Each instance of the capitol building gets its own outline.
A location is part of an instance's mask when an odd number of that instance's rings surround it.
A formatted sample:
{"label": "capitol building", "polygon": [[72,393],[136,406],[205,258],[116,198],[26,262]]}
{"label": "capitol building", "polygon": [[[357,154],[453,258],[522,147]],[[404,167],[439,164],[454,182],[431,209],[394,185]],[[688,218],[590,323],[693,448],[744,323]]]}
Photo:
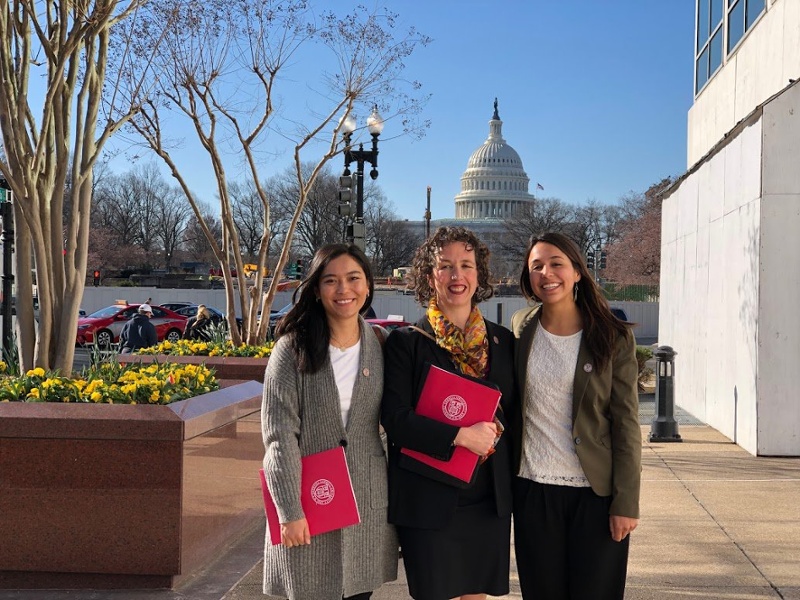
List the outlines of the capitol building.
{"label": "capitol building", "polygon": [[[507,143],[502,134],[503,121],[499,117],[497,98],[495,99],[493,116],[489,122],[489,136],[471,155],[461,179],[461,191],[455,198],[455,219],[434,219],[430,221],[430,233],[434,232],[438,226],[463,226],[473,231],[486,243],[496,256],[497,242],[505,232],[505,221],[532,210],[534,197],[529,191],[530,179],[525,171],[519,154]],[[426,227],[426,221],[407,221],[410,230],[424,238]],[[493,272],[499,276],[511,276],[514,266],[504,266],[493,260]]]}
{"label": "capitol building", "polygon": [[461,178],[461,191],[455,198],[455,212],[456,220],[511,219],[523,208],[531,205],[535,198],[528,191],[530,180],[525,171],[518,153],[506,142],[502,135],[502,122],[499,117],[497,100],[495,100],[493,117],[489,122],[489,135],[485,142],[473,152],[469,159],[466,170]]}

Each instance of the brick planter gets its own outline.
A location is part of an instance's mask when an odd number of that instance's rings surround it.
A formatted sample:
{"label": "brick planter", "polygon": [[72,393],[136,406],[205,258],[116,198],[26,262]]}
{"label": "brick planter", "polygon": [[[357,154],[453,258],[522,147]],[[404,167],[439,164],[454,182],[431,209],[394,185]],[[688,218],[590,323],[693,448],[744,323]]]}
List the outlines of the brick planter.
{"label": "brick planter", "polygon": [[150,363],[152,362],[186,364],[203,364],[209,368],[214,369],[217,378],[223,380],[233,380],[244,381],[253,380],[263,383],[268,358],[232,357],[186,356],[160,355],[146,355],[120,354],[117,358],[120,364]]}
{"label": "brick planter", "polygon": [[257,471],[264,455],[259,424],[262,384],[251,381],[166,406],[29,403],[0,403],[0,529],[4,541],[0,546],[0,589],[66,589],[171,588],[218,556],[221,549],[247,533],[264,519]]}

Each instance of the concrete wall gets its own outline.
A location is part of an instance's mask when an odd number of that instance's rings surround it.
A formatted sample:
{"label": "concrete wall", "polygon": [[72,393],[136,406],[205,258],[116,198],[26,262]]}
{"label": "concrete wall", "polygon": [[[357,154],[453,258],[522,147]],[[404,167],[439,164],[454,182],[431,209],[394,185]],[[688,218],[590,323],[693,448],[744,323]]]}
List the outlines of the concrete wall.
{"label": "concrete wall", "polygon": [[800,278],[796,277],[800,244],[796,239],[800,224],[800,156],[797,141],[800,137],[800,86],[794,86],[765,106],[762,117],[748,125],[686,178],[665,198],[662,211],[662,236],[660,341],[671,344],[678,353],[675,365],[676,403],[756,455],[800,455],[800,415],[791,374],[800,359],[798,304],[800,300]]}
{"label": "concrete wall", "polygon": [[794,86],[765,107],[763,117],[763,172],[760,250],[759,320],[757,340],[759,351],[757,388],[758,392],[758,434],[760,452],[776,455],[800,455],[800,405],[795,377],[800,360],[800,86]]}
{"label": "concrete wall", "polygon": [[800,0],[768,0],[766,11],[745,36],[733,53],[724,58],[723,65],[700,92],[688,114],[687,167],[694,165],[737,123],[762,103],[785,87],[791,79],[800,79]]}
{"label": "concrete wall", "polygon": [[[89,313],[112,304],[120,298],[136,304],[150,298],[156,304],[173,301],[188,301],[202,303],[224,310],[226,303],[224,290],[171,290],[155,288],[86,287],[81,307]],[[658,303],[628,302],[613,302],[613,306],[623,308],[631,321],[638,323],[634,331],[637,337],[649,343],[658,338]],[[379,318],[385,318],[390,314],[403,316],[407,320],[416,322],[424,313],[422,307],[416,303],[413,296],[400,294],[393,292],[377,292],[372,304]],[[511,317],[515,311],[528,305],[523,297],[503,297],[491,299],[481,304],[481,310],[488,319],[509,326]],[[291,302],[292,292],[279,292],[272,307],[278,309]],[[237,314],[240,314],[239,305],[237,295]],[[503,307],[498,314],[498,303]]]}

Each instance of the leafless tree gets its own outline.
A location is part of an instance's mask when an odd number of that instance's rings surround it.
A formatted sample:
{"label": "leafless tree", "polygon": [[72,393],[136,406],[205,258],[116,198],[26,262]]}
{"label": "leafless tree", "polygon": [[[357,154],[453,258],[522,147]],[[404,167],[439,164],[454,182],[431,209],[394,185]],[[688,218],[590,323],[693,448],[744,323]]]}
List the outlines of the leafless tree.
{"label": "leafless tree", "polygon": [[518,260],[528,243],[531,236],[548,231],[565,231],[573,218],[573,207],[556,198],[548,197],[546,198],[536,198],[534,203],[522,208],[514,217],[505,219],[503,225],[505,234],[500,241],[499,253],[513,260]]}
{"label": "leafless tree", "polygon": [[[407,128],[415,127],[421,99],[418,84],[404,75],[404,60],[429,39],[413,30],[397,33],[395,14],[359,7],[342,16],[328,10],[317,16],[302,0],[229,3],[216,0],[200,3],[193,0],[151,0],[154,12],[180,16],[181,26],[172,30],[156,59],[158,97],[145,102],[131,125],[147,144],[164,162],[183,190],[224,274],[227,294],[227,319],[232,325],[235,315],[234,294],[237,290],[243,308],[243,340],[254,344],[266,338],[268,323],[265,318],[257,327],[257,311],[267,312],[277,291],[278,277],[263,294],[261,268],[251,288],[244,277],[241,239],[234,220],[226,167],[232,153],[241,159],[270,223],[270,199],[259,175],[260,156],[270,132],[292,147],[298,193],[276,268],[280,273],[288,259],[294,233],[316,179],[327,162],[343,150],[339,119],[376,102],[386,115],[403,115],[397,121]],[[216,177],[223,239],[219,245],[203,218],[196,199],[172,151],[176,141],[168,138],[165,122],[181,117],[191,125]],[[310,91],[308,112],[301,120],[281,117],[274,86],[285,82],[311,42],[327,52],[314,57],[320,79],[315,81],[302,74]],[[262,268],[266,264],[270,230],[264,229],[255,262]],[[136,44],[148,47],[151,22],[141,20]],[[236,290],[232,284],[231,266],[237,270],[240,282]],[[316,167],[306,176],[302,164],[310,160]],[[230,327],[234,344],[241,341],[237,327]]]}
{"label": "leafless tree", "polygon": [[[214,264],[215,260],[215,256],[209,243],[204,230],[195,216],[191,215],[188,220],[187,225],[183,233],[182,248],[193,261]],[[207,205],[201,203],[199,206],[201,214],[203,215],[203,221],[219,246],[222,242],[222,227],[220,221],[212,212],[211,208]]]}
{"label": "leafless tree", "polygon": [[[251,262],[257,258],[259,249],[264,231],[270,229],[266,211],[254,186],[249,182],[231,182],[228,186],[231,199],[233,218],[234,223],[241,241],[243,257],[247,262]],[[273,204],[272,213],[272,221],[275,221]]]}
{"label": "leafless tree", "polygon": [[391,203],[379,189],[375,188],[370,195],[369,201],[365,203],[365,219],[367,242],[367,251],[372,261],[375,275],[380,276],[391,275],[393,269],[410,263],[417,248],[423,241],[422,236],[414,233],[404,221],[398,217]]}
{"label": "leafless tree", "polygon": [[[129,43],[131,16],[143,17],[148,10],[147,0],[95,0],[91,2],[58,2],[54,0],[0,0],[0,130],[5,156],[0,162],[0,172],[13,190],[16,234],[17,320],[20,357],[23,370],[36,366],[69,372],[72,366],[78,312],[86,277],[93,177],[93,170],[108,139],[135,113],[148,89],[140,79],[128,79],[125,93],[118,84],[126,65],[135,63],[141,71],[151,65],[148,55],[158,49],[162,30],[171,28],[172,14],[153,22],[149,44],[138,49],[146,53],[137,55]],[[35,267],[41,313],[37,324],[32,316],[32,271]]]}
{"label": "leafless tree", "polygon": [[[310,256],[322,245],[344,241],[345,229],[348,220],[338,214],[338,178],[331,174],[330,169],[326,167],[317,174],[314,184],[308,190],[304,207],[297,221],[292,247],[295,253],[302,256]],[[298,201],[300,193],[294,166],[290,166],[283,172],[267,181],[267,188],[276,205],[284,215],[291,215]],[[312,172],[316,165],[307,162],[303,167],[303,172],[306,176]]]}

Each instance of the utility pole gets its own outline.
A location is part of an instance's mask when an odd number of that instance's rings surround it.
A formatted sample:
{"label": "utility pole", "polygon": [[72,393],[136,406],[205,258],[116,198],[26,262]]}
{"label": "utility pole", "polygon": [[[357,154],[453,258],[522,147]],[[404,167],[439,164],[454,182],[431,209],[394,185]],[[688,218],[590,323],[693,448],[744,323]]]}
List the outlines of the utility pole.
{"label": "utility pole", "polygon": [[431,186],[427,186],[427,201],[426,210],[424,215],[425,223],[425,237],[427,240],[430,236],[430,230],[431,212],[430,208],[431,196]]}

